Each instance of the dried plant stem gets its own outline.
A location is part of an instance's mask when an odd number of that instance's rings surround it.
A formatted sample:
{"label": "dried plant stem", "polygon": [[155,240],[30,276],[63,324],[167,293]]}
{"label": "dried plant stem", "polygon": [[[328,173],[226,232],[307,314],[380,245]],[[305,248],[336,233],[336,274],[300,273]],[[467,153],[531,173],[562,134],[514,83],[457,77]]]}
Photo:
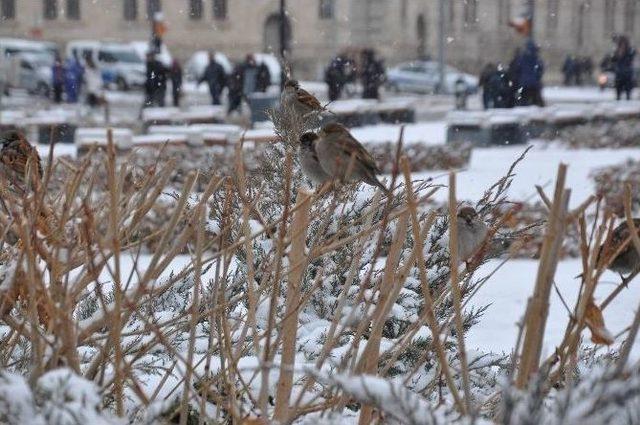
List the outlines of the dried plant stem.
{"label": "dried plant stem", "polygon": [[404,174],[407,197],[407,202],[410,212],[415,248],[418,255],[416,259],[424,300],[425,308],[427,312],[426,320],[431,331],[435,350],[441,368],[452,396],[459,411],[463,414],[466,412],[464,404],[460,396],[451,372],[443,345],[440,339],[440,328],[435,316],[432,295],[428,284],[427,273],[424,257],[424,242],[421,235],[416,204],[413,192],[409,162],[404,157],[401,161],[401,166]]}
{"label": "dried plant stem", "polygon": [[296,203],[299,206],[293,216],[290,231],[291,246],[290,257],[290,265],[286,298],[285,317],[282,322],[281,332],[282,336],[282,355],[280,367],[280,375],[277,387],[276,402],[274,416],[275,420],[285,423],[290,414],[289,409],[291,392],[293,385],[293,371],[295,364],[295,359],[297,336],[298,318],[300,302],[301,287],[308,260],[306,254],[306,233],[309,223],[309,216],[311,204],[311,194],[302,189],[298,191]]}
{"label": "dried plant stem", "polygon": [[566,223],[566,216],[569,198],[569,191],[565,189],[566,173],[567,168],[565,164],[559,164],[555,190],[540,257],[540,261],[534,291],[526,312],[524,336],[521,359],[516,380],[517,388],[525,388],[529,382],[529,378],[538,370],[549,305],[549,299],[556,269],[559,258],[559,252],[564,236],[564,230]]}
{"label": "dried plant stem", "polygon": [[463,318],[461,304],[461,294],[458,282],[458,239],[457,216],[456,183],[456,177],[454,171],[449,174],[449,238],[450,260],[450,278],[454,312],[454,317],[457,341],[458,341],[458,353],[461,366],[461,371],[465,396],[464,400],[466,412],[471,412],[471,394],[464,336],[463,323]]}

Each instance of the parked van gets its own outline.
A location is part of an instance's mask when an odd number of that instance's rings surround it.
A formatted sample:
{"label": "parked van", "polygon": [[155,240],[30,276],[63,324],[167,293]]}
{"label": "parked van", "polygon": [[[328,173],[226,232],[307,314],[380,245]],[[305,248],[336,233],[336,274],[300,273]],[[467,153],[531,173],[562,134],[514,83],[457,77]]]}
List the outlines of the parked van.
{"label": "parked van", "polygon": [[56,44],[52,42],[10,38],[0,38],[0,83],[10,88],[23,88],[32,93],[48,95],[50,89],[52,76],[51,71],[55,56],[58,50]]}
{"label": "parked van", "polygon": [[133,47],[128,44],[118,43],[105,43],[98,41],[84,40],[86,41],[73,41],[68,43],[66,49],[67,56],[71,56],[75,53],[83,65],[85,65],[87,58],[91,58],[101,72],[103,79],[104,85],[114,85],[120,90],[127,90],[133,87],[143,87],[146,78],[144,61],[138,55]]}

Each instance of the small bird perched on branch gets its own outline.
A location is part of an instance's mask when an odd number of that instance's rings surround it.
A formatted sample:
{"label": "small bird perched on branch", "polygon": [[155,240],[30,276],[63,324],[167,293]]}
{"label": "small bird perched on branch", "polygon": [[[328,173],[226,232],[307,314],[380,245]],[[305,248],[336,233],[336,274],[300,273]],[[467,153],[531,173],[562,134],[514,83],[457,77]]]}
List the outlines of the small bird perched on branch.
{"label": "small bird perched on branch", "polygon": [[[624,279],[623,275],[633,273],[640,270],[640,257],[633,243],[630,239],[631,233],[626,221],[624,221],[617,226],[612,232],[610,237],[600,248],[598,255],[598,263],[603,257],[607,258],[615,253],[622,244],[629,240],[627,244],[622,250],[609,264],[608,269],[618,273]],[[640,218],[633,218],[634,226],[639,229],[638,233],[640,237]]]}
{"label": "small bird perched on branch", "polygon": [[478,215],[475,209],[469,206],[466,206],[459,209],[457,213],[458,245],[458,257],[461,262],[465,262],[471,259],[484,242],[489,230],[487,226],[484,222]]}
{"label": "small bird perched on branch", "polygon": [[308,177],[316,184],[321,184],[330,180],[340,180],[347,183],[356,182],[362,182],[380,188],[388,195],[389,191],[378,179],[376,175],[381,173],[373,158],[360,142],[353,137],[346,127],[337,123],[329,123],[324,126],[319,133],[308,132],[301,135],[300,159],[303,170]]}
{"label": "small bird perched on branch", "polygon": [[298,116],[302,118],[313,112],[323,112],[325,109],[315,96],[300,87],[298,81],[289,78],[284,85],[284,89],[281,95],[281,104],[283,108],[293,110]]}
{"label": "small bird perched on branch", "polygon": [[[20,183],[25,184],[28,182],[33,186],[40,183],[43,175],[43,171],[40,158],[36,150],[27,140],[21,132],[15,130],[11,130],[4,133],[0,136],[0,162],[2,171],[12,184]],[[30,170],[31,178],[27,176],[28,170]]]}

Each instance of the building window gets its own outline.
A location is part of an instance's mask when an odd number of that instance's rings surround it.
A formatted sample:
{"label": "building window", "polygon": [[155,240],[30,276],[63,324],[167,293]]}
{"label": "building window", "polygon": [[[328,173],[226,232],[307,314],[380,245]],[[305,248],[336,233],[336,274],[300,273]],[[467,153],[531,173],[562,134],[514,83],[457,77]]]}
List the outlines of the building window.
{"label": "building window", "polygon": [[605,35],[612,35],[615,31],[615,0],[605,0],[604,9],[605,7],[604,14],[604,27]]}
{"label": "building window", "polygon": [[162,7],[161,2],[160,0],[147,0],[147,20],[151,20],[155,17],[156,13],[158,13],[162,11]]}
{"label": "building window", "polygon": [[43,3],[43,15],[44,19],[50,20],[54,20],[57,19],[58,10],[57,9],[57,1],[55,0],[44,0]]}
{"label": "building window", "polygon": [[547,7],[547,21],[546,25],[548,34],[553,34],[558,26],[558,14],[560,9],[559,6],[559,0],[548,0]]}
{"label": "building window", "polygon": [[334,17],[334,1],[332,0],[320,0],[319,5],[319,15],[320,19],[333,19]]}
{"label": "building window", "polygon": [[74,20],[78,20],[81,18],[80,5],[80,0],[67,0],[66,3],[66,15],[67,19]]}
{"label": "building window", "polygon": [[223,20],[227,18],[227,0],[213,0],[213,17],[218,20]]}
{"label": "building window", "polygon": [[135,21],[137,18],[137,11],[138,13],[137,4],[137,0],[124,0],[124,19],[127,21]]}
{"label": "building window", "polygon": [[633,35],[635,31],[636,7],[636,0],[627,0],[625,5],[624,24],[624,30],[628,35]]}
{"label": "building window", "polygon": [[189,18],[192,20],[198,20],[202,19],[203,15],[203,1],[201,0],[189,0]]}
{"label": "building window", "polygon": [[500,0],[499,3],[499,22],[502,24],[508,24],[511,20],[511,0]]}
{"label": "building window", "polygon": [[4,21],[5,20],[11,20],[15,19],[15,0],[2,0],[0,4],[0,20]]}
{"label": "building window", "polygon": [[464,0],[464,18],[465,24],[471,25],[475,25],[477,22],[477,0]]}

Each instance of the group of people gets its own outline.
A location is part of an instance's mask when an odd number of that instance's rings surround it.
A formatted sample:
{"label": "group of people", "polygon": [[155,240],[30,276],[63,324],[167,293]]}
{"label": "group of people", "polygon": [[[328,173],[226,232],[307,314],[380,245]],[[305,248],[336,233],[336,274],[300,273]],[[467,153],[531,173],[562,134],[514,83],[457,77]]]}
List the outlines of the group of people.
{"label": "group of people", "polygon": [[564,85],[568,86],[573,85],[579,86],[591,82],[594,67],[593,60],[588,56],[576,56],[569,54],[566,57],[562,67],[562,71],[564,79]]}
{"label": "group of people", "polygon": [[517,49],[513,58],[507,67],[501,64],[497,65],[490,63],[485,66],[480,76],[479,83],[483,90],[482,97],[484,109],[495,108],[510,108],[516,106],[544,106],[544,101],[542,96],[544,64],[539,54],[539,50],[532,39],[528,39],[522,49]]}
{"label": "group of people", "polygon": [[[258,63],[252,54],[247,55],[244,61],[236,65],[228,75],[221,63],[216,60],[215,52],[211,51],[208,56],[208,62],[197,81],[199,85],[204,83],[208,86],[212,105],[220,105],[223,91],[226,87],[228,91],[228,113],[239,110],[243,100],[251,93],[266,91],[271,83],[271,75],[265,63]],[[146,95],[145,106],[165,106],[165,100],[169,81],[171,82],[173,106],[179,106],[182,94],[183,71],[179,62],[175,59],[169,69],[153,54],[149,54],[147,58],[145,91]]]}
{"label": "group of people", "polygon": [[333,59],[331,61],[325,70],[324,79],[328,87],[328,95],[330,102],[340,98],[346,85],[356,82],[358,76],[361,81],[363,89],[362,96],[365,99],[379,99],[379,89],[385,80],[385,67],[383,61],[377,58],[374,49],[365,49],[360,52],[359,62],[349,54],[345,53],[340,54]]}
{"label": "group of people", "polygon": [[101,73],[90,56],[84,57],[84,67],[79,59],[75,51],[70,57],[63,61],[58,53],[56,54],[52,68],[52,82],[53,102],[60,103],[64,100],[68,103],[78,103],[83,93],[85,101],[89,106],[93,107],[99,105],[102,101],[103,97],[102,95],[103,81]]}

